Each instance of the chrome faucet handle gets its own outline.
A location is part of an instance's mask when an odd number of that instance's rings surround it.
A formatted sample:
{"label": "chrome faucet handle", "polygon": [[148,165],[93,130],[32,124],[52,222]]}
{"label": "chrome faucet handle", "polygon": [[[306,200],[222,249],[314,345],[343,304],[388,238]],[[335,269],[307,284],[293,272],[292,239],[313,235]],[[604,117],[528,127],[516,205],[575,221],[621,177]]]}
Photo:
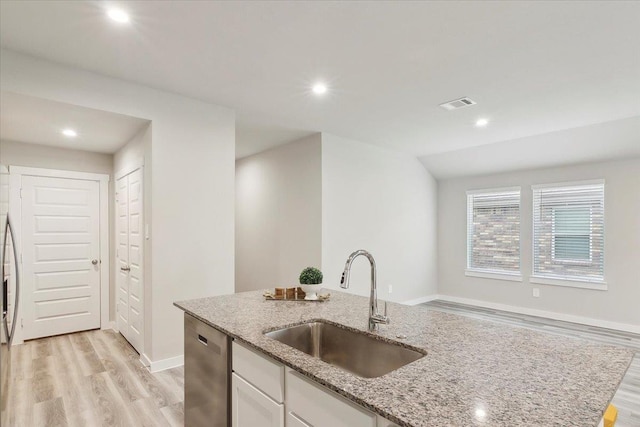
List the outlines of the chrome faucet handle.
{"label": "chrome faucet handle", "polygon": [[390,323],[390,319],[387,315],[387,301],[385,301],[385,306],[383,315],[379,313],[374,313],[371,317],[371,321],[376,324],[381,324],[379,323],[388,324]]}

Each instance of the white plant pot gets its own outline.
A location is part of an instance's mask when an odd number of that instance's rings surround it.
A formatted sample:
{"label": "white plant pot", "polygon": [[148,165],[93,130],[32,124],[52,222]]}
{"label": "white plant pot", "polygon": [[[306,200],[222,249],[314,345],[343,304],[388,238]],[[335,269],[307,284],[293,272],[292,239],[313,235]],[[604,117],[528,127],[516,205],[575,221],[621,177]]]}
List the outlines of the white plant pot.
{"label": "white plant pot", "polygon": [[318,297],[317,293],[321,290],[322,286],[322,284],[301,284],[300,286],[305,293],[305,300],[316,300],[319,298]]}

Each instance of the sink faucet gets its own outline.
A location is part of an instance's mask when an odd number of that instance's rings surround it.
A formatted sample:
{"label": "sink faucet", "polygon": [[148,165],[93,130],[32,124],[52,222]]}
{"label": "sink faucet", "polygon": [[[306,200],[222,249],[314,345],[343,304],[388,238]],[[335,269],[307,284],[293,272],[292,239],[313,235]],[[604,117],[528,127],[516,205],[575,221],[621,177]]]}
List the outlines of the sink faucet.
{"label": "sink faucet", "polygon": [[376,264],[374,258],[367,250],[357,250],[350,255],[346,261],[340,284],[343,289],[347,289],[349,286],[349,276],[352,263],[358,256],[363,255],[369,260],[371,267],[371,285],[369,311],[369,323],[368,327],[369,331],[374,331],[380,323],[388,324],[390,321],[387,315],[387,304],[385,301],[385,306],[384,315],[378,313],[377,302],[377,291]]}

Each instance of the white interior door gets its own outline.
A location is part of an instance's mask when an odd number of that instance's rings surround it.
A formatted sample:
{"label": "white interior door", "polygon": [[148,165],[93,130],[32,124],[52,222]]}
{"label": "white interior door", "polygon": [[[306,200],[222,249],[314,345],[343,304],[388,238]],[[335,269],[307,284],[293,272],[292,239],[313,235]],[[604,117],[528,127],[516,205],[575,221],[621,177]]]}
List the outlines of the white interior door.
{"label": "white interior door", "polygon": [[100,327],[100,208],[99,182],[76,179],[29,176],[23,176],[21,189],[22,221],[22,257],[24,290],[23,315],[23,339],[30,339],[96,328]]}
{"label": "white interior door", "polygon": [[129,259],[128,242],[129,232],[128,203],[128,175],[117,180],[116,184],[117,228],[116,274],[117,294],[116,298],[117,324],[118,330],[126,337],[129,327],[129,321],[128,317],[129,307],[129,297],[128,270]]}
{"label": "white interior door", "polygon": [[117,302],[117,321],[119,330],[138,352],[142,353],[144,320],[143,308],[143,216],[142,169],[139,169],[117,180],[117,206],[117,287],[118,291]]}

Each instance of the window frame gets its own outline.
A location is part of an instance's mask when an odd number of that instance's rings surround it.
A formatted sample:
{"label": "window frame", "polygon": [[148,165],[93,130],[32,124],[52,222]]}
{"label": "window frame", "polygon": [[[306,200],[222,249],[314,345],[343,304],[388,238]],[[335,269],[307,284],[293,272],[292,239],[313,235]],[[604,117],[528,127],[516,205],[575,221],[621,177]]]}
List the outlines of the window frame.
{"label": "window frame", "polygon": [[[532,199],[531,211],[532,215],[531,228],[531,272],[528,283],[578,288],[603,291],[607,291],[608,287],[605,274],[606,260],[605,251],[606,245],[605,241],[606,237],[606,225],[604,217],[606,217],[606,183],[604,179],[597,179],[593,180],[588,180],[531,185],[531,193]],[[536,243],[535,218],[536,213],[535,206],[535,190],[542,190],[552,188],[559,188],[577,186],[588,186],[591,185],[602,185],[603,189],[602,202],[603,200],[603,234],[602,232],[603,246],[602,276],[600,279],[580,277],[578,276],[573,277],[569,276],[562,277],[558,276],[551,276],[536,274],[535,269],[536,256],[535,243]],[[589,265],[593,264],[592,256],[593,246],[593,208],[590,209],[590,261]],[[577,264],[572,261],[572,265],[586,265],[584,264]]]}
{"label": "window frame", "polygon": [[[522,186],[515,186],[513,187],[487,188],[470,190],[466,190],[466,233],[465,235],[466,255],[465,276],[499,280],[503,280],[519,282],[523,282],[522,267]],[[471,254],[472,248],[469,239],[472,223],[469,218],[470,211],[469,206],[470,197],[478,195],[487,195],[505,193],[518,192],[518,213],[519,217],[518,244],[518,271],[498,270],[474,267],[471,266]]]}

